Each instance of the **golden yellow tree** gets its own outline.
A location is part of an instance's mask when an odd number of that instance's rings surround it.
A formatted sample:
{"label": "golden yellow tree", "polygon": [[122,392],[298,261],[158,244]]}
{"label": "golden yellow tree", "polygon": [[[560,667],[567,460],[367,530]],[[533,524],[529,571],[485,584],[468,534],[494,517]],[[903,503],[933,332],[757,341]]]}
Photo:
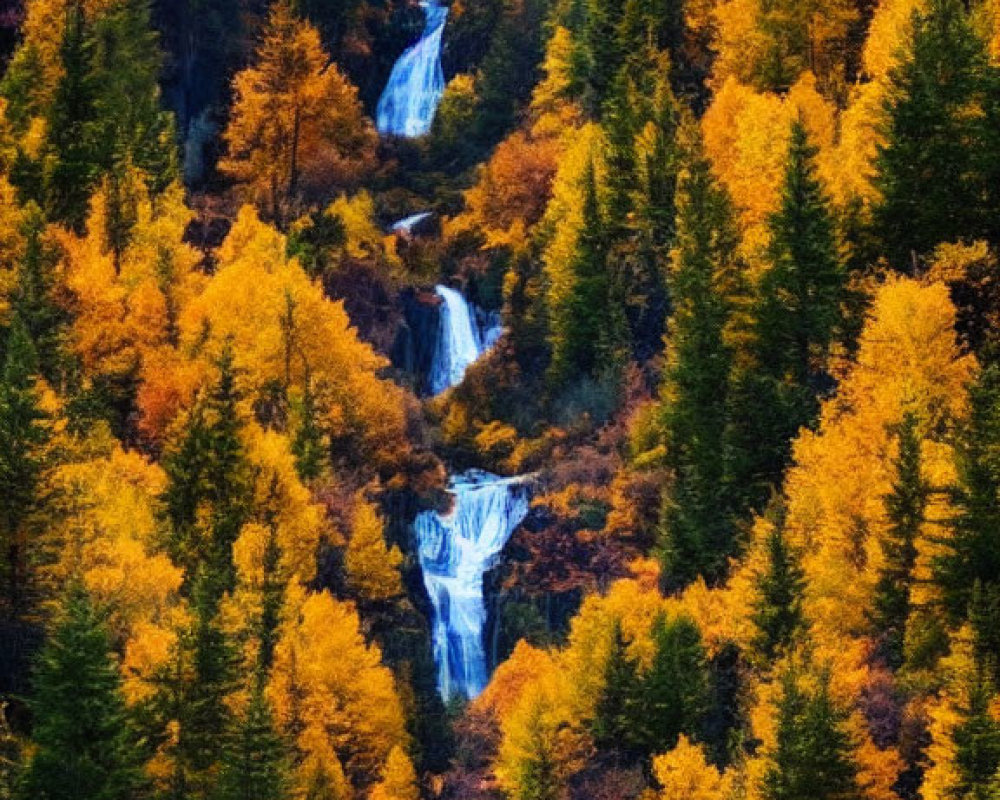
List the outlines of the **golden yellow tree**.
{"label": "golden yellow tree", "polygon": [[273,6],[254,64],[238,74],[234,80],[235,98],[225,138],[229,153],[221,168],[246,184],[254,200],[275,221],[281,222],[289,204],[324,190],[350,185],[368,167],[373,156],[375,136],[371,122],[364,117],[355,87],[342,75],[323,50],[317,29],[295,15],[288,0],[279,0]]}
{"label": "golden yellow tree", "polygon": [[402,748],[396,746],[390,752],[383,771],[381,782],[374,787],[370,796],[370,800],[418,800],[419,796],[416,772],[411,761]]}
{"label": "golden yellow tree", "polygon": [[675,749],[666,754],[655,757],[653,761],[653,770],[660,788],[659,797],[663,800],[722,800],[730,795],[732,781],[730,776],[722,774],[706,760],[703,748],[690,742],[686,736],[681,735]]}
{"label": "golden yellow tree", "polygon": [[361,599],[373,602],[387,601],[400,596],[403,592],[399,571],[403,558],[397,546],[387,547],[384,538],[384,523],[375,505],[368,501],[360,491],[355,498],[355,507],[345,559],[348,585]]}

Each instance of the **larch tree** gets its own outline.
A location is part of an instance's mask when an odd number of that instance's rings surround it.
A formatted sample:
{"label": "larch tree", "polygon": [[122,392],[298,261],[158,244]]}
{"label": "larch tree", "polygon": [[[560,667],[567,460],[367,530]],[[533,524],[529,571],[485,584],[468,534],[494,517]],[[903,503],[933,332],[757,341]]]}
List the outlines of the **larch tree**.
{"label": "larch tree", "polygon": [[387,547],[384,537],[384,523],[376,507],[360,493],[355,498],[355,508],[345,558],[348,586],[362,600],[374,603],[389,601],[402,595],[403,591],[399,570],[403,558],[397,546]]}
{"label": "larch tree", "polygon": [[253,65],[236,75],[233,85],[235,99],[225,137],[229,155],[222,163],[223,170],[244,183],[261,211],[277,224],[286,220],[286,213],[304,199],[321,199],[353,183],[372,161],[375,138],[373,127],[363,114],[356,90],[324,52],[317,29],[295,15],[289,0],[281,0],[273,5]]}

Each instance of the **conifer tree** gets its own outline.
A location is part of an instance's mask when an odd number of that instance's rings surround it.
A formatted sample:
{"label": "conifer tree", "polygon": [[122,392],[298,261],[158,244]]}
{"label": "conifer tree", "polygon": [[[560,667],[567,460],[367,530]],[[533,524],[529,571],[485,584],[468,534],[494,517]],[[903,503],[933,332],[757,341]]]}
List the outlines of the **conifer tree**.
{"label": "conifer tree", "polygon": [[918,421],[915,415],[908,413],[899,427],[898,436],[899,451],[895,463],[895,476],[891,493],[884,500],[891,527],[882,541],[884,561],[875,590],[871,619],[875,633],[879,640],[879,651],[888,666],[896,670],[903,665],[905,629],[911,606],[910,596],[914,580],[913,571],[917,557],[916,541],[923,523],[930,488],[922,474],[921,461],[921,445],[918,432]]}
{"label": "conifer tree", "polygon": [[[208,394],[193,410],[180,442],[163,462],[169,482],[163,498],[170,526],[169,547],[175,562],[184,567],[189,581],[201,565],[216,597],[234,586],[235,576],[231,549],[250,513],[250,482],[247,462],[241,437],[242,423],[238,409],[239,396],[236,388],[232,354],[227,345],[220,359],[218,381]],[[209,531],[201,531],[206,523]]]}
{"label": "conifer tree", "polygon": [[986,665],[978,662],[966,694],[965,701],[957,710],[961,720],[952,733],[952,740],[954,747],[954,767],[957,773],[955,796],[970,800],[988,800],[992,797],[991,788],[1000,767],[1000,724],[990,710],[996,699],[996,693]]}
{"label": "conifer tree", "polygon": [[782,498],[776,498],[768,512],[770,525],[765,543],[767,559],[766,570],[759,579],[752,620],[757,630],[754,647],[763,665],[770,665],[779,653],[790,645],[804,622],[801,607],[805,581],[802,569],[785,536],[785,508]]}
{"label": "conifer tree", "polygon": [[798,669],[790,668],[782,678],[782,691],[778,705],[777,744],[761,786],[762,796],[767,800],[860,800],[862,794],[856,783],[857,767],[853,758],[853,745],[845,727],[848,714],[836,706],[830,695],[828,673],[819,675],[816,690],[805,690],[799,684]]}
{"label": "conifer tree", "polygon": [[890,87],[886,107],[885,144],[878,153],[876,182],[882,198],[874,210],[875,231],[892,266],[903,271],[915,268],[915,258],[928,254],[937,244],[980,238],[996,241],[998,228],[998,195],[995,184],[1000,162],[996,145],[997,117],[996,69],[988,64],[986,49],[960,0],[931,0],[924,11],[915,13],[910,54],[890,75]]}
{"label": "conifer tree", "polygon": [[727,278],[735,263],[736,236],[727,195],[715,183],[707,160],[695,143],[679,183],[676,245],[668,283],[674,311],[669,326],[669,345],[662,386],[662,428],[671,480],[664,495],[660,540],[663,583],[666,588],[682,587],[701,575],[711,582],[723,576],[728,558],[735,553],[736,542],[722,464],[732,353],[724,334],[731,315]]}
{"label": "conifer tree", "polygon": [[4,586],[2,601],[8,614],[16,615],[25,611],[29,602],[29,555],[24,528],[27,518],[39,503],[46,460],[45,450],[48,439],[47,416],[42,407],[37,384],[37,357],[28,332],[19,317],[15,316],[4,343],[3,371],[0,375],[0,546],[3,556],[0,566],[0,585]]}
{"label": "conifer tree", "polygon": [[305,481],[315,480],[322,472],[327,456],[325,450],[323,433],[318,423],[318,416],[311,378],[307,375],[301,399],[293,403],[297,424],[292,442],[292,449],[298,474]]}
{"label": "conifer tree", "polygon": [[641,743],[639,737],[639,718],[643,713],[640,681],[637,662],[628,653],[628,643],[624,637],[620,620],[615,619],[611,635],[611,649],[604,670],[604,682],[603,689],[596,706],[593,724],[593,735],[598,746],[615,750],[629,757],[639,755]]}
{"label": "conifer tree", "polygon": [[101,617],[81,584],[74,579],[62,600],[49,639],[39,655],[32,702],[34,717],[32,737],[35,749],[24,775],[19,797],[32,800],[134,800],[142,787],[143,779],[121,689],[121,679]]}
{"label": "conifer tree", "polygon": [[984,366],[970,390],[970,411],[956,442],[957,486],[952,490],[955,517],[950,521],[951,535],[946,542],[949,550],[935,562],[935,578],[942,590],[945,604],[953,620],[965,619],[970,604],[973,588],[978,581],[985,591],[1000,584],[1000,544],[995,533],[1000,529],[1000,365],[993,364]]}
{"label": "conifer tree", "polygon": [[641,697],[642,701],[633,721],[634,728],[640,729],[644,755],[668,752],[674,748],[681,733],[696,739],[700,738],[703,719],[709,704],[709,686],[707,660],[699,629],[696,623],[685,615],[669,621],[662,613],[654,622],[652,632],[655,649],[652,664],[643,676]]}
{"label": "conifer tree", "polygon": [[259,676],[254,683],[245,712],[232,723],[224,742],[217,787],[213,793],[213,800],[286,800],[290,795],[286,746],[275,729],[273,717],[264,689],[264,682]]}
{"label": "conifer tree", "polygon": [[614,299],[614,283],[608,265],[608,239],[598,196],[597,180],[592,162],[587,168],[582,179],[582,219],[577,244],[569,265],[572,287],[564,302],[551,310],[551,328],[552,358],[549,373],[550,382],[558,386],[574,376],[594,375],[618,366],[621,334]]}
{"label": "conifer tree", "polygon": [[728,479],[734,488],[742,489],[750,507],[756,509],[764,502],[771,486],[777,485],[789,459],[791,442],[800,427],[813,423],[819,411],[818,397],[829,385],[824,362],[837,331],[842,327],[841,305],[845,297],[846,276],[839,261],[834,223],[825,194],[816,174],[816,148],[809,143],[804,125],[798,120],[793,125],[780,209],[771,217],[766,271],[761,279],[751,311],[751,362],[736,377],[729,439]]}

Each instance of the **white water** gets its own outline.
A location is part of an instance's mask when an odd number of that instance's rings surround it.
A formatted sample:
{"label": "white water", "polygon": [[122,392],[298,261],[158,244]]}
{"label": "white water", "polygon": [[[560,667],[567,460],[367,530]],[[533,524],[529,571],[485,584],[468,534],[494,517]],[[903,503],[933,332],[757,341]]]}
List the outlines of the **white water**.
{"label": "white water", "polygon": [[432,632],[434,656],[438,669],[438,686],[443,699],[461,696],[471,699],[480,693],[490,677],[483,637],[487,618],[483,582],[485,572],[493,565],[512,533],[528,513],[530,488],[524,477],[501,478],[477,469],[451,478],[449,489],[455,498],[453,508],[445,515],[430,510],[419,514],[415,521],[419,557],[425,586],[433,607]]}
{"label": "white water", "polygon": [[449,7],[440,5],[437,0],[425,0],[421,4],[425,12],[425,25],[420,39],[403,53],[394,65],[387,84],[378,102],[376,113],[378,131],[383,134],[410,137],[416,137],[428,133],[445,86],[440,57],[443,32]]}
{"label": "white water", "polygon": [[429,211],[425,211],[412,214],[393,223],[390,228],[390,232],[409,234],[417,224],[430,217],[433,212]]}
{"label": "white water", "polygon": [[461,382],[467,368],[492,346],[503,332],[498,314],[482,314],[457,291],[438,284],[435,288],[436,294],[441,298],[439,332],[437,347],[435,351],[428,380],[431,393],[436,395]]}

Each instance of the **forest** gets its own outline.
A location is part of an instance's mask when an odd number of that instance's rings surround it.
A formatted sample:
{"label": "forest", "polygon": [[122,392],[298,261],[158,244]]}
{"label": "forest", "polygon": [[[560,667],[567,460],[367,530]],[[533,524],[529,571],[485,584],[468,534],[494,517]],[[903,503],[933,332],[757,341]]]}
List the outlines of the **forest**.
{"label": "forest", "polygon": [[0,800],[1000,800],[1000,0],[0,0]]}

